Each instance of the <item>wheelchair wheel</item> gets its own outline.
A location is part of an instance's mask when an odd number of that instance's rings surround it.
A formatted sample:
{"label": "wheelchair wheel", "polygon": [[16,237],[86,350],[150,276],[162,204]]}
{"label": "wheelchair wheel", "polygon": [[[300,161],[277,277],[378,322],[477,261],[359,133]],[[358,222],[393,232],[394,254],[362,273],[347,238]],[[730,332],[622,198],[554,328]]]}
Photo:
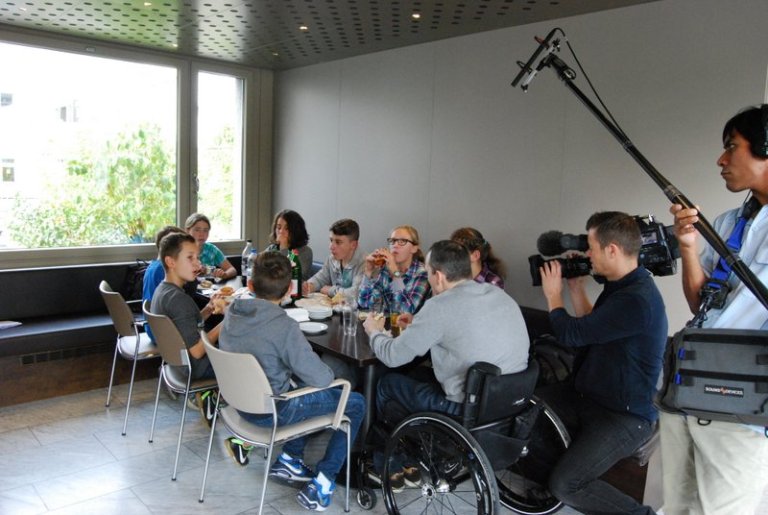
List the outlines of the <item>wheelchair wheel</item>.
{"label": "wheelchair wheel", "polygon": [[[474,438],[465,428],[445,416],[432,413],[411,415],[397,425],[387,442],[384,459],[384,468],[382,476],[382,489],[388,513],[437,513],[446,514],[459,513],[494,514],[499,512],[498,492],[491,465]],[[420,480],[407,482],[404,488],[393,488],[391,475],[401,471],[403,466],[417,467],[421,475]]]}
{"label": "wheelchair wheel", "polygon": [[558,417],[541,400],[533,398],[530,402],[543,404],[543,409],[538,418],[531,433],[530,441],[518,461],[505,469],[495,471],[501,504],[515,512],[526,515],[541,515],[555,512],[562,507],[562,503],[551,494],[548,489],[549,474],[557,461],[570,444],[570,437],[565,427]]}
{"label": "wheelchair wheel", "polygon": [[375,492],[372,488],[368,487],[362,487],[358,489],[356,498],[358,505],[364,510],[368,511],[373,509],[376,505],[377,501],[377,497]]}

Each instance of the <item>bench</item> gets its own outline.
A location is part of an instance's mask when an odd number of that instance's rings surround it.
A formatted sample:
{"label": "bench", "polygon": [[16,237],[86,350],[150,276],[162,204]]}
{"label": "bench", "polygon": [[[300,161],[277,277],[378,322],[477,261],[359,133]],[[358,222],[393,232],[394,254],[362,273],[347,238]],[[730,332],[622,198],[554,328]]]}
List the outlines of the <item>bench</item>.
{"label": "bench", "polygon": [[[134,263],[125,263],[66,266],[29,269],[0,270],[0,319],[22,322],[22,325],[0,331],[0,406],[93,389],[107,385],[116,336],[111,319],[98,290],[99,281],[105,280],[115,289],[122,290],[135,267]],[[121,367],[116,374],[116,382],[128,381],[129,367]],[[152,372],[142,371],[142,377]]]}

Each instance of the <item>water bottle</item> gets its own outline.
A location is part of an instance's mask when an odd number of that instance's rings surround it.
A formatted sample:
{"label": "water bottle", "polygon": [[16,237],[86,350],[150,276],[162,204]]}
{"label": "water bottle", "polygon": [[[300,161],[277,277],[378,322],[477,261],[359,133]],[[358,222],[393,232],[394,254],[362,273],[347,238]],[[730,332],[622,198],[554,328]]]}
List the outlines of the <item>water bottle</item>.
{"label": "water bottle", "polygon": [[246,245],[241,256],[241,273],[243,280],[243,285],[247,285],[247,280],[250,275],[250,270],[248,265],[248,260],[253,249],[252,239],[246,239]]}
{"label": "water bottle", "polygon": [[248,276],[246,277],[246,281],[245,285],[247,286],[247,279],[251,277],[255,264],[256,259],[258,255],[258,251],[254,247],[251,251],[247,259],[247,268]]}

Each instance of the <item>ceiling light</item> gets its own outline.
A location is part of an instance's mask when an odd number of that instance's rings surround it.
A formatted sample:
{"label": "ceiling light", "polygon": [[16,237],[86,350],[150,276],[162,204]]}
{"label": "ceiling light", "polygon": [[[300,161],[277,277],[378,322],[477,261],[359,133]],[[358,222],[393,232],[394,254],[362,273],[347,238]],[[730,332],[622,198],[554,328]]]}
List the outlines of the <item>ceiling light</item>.
{"label": "ceiling light", "polygon": [[414,20],[418,20],[421,18],[421,14],[417,12],[415,12],[411,14],[411,18]]}
{"label": "ceiling light", "polygon": [[309,30],[309,27],[306,25],[300,25],[299,28],[300,31],[304,31],[305,32]]}
{"label": "ceiling light", "polygon": [[150,2],[146,1],[143,3],[144,7],[149,7],[153,4]]}

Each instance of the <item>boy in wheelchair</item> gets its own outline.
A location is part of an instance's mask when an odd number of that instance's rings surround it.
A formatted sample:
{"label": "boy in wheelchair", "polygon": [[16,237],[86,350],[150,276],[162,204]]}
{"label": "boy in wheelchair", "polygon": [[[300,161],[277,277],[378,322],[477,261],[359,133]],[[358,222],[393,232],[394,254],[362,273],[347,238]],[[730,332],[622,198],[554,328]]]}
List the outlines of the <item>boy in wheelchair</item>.
{"label": "boy in wheelchair", "polygon": [[[397,373],[385,374],[377,385],[376,400],[378,418],[392,425],[408,414],[427,411],[441,413],[455,417],[461,416],[465,395],[465,384],[468,370],[474,362],[482,361],[495,364],[503,375],[525,370],[528,363],[529,340],[524,320],[518,304],[502,290],[494,286],[473,281],[468,251],[460,244],[446,240],[434,244],[427,254],[426,263],[428,279],[434,295],[414,317],[412,322],[396,339],[384,331],[384,321],[369,316],[363,325],[370,338],[371,346],[379,360],[388,367],[399,367],[430,351],[436,382],[427,382]],[[414,485],[417,479],[413,468],[406,465],[390,478],[390,484],[397,488],[404,484]],[[391,410],[391,406],[398,406],[396,415]]]}

